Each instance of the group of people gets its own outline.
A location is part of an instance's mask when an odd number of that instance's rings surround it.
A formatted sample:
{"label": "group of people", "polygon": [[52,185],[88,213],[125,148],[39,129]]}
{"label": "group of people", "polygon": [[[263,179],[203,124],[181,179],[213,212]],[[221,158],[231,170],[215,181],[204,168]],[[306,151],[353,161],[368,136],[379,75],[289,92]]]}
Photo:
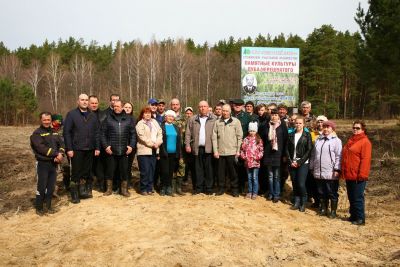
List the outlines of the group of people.
{"label": "group of people", "polygon": [[91,197],[94,180],[106,196],[117,190],[124,196],[129,197],[129,184],[132,180],[132,164],[136,154],[140,173],[139,193],[145,196],[153,194],[157,190],[161,196],[183,195],[182,186],[191,177],[193,194],[222,195],[229,192],[234,198],[244,193],[246,198],[254,199],[263,194],[274,203],[278,202],[289,174],[293,185],[292,209],[304,212],[308,201],[313,199],[320,215],[335,218],[338,204],[339,177],[345,179],[350,206],[350,221],[357,225],[365,225],[364,196],[365,185],[369,175],[372,146],[367,136],[365,122],[357,120],[352,124],[353,134],[344,147],[336,132],[336,124],[322,115],[315,117],[311,112],[311,103],[306,101],[301,103],[299,114],[288,115],[288,108],[282,104],[261,104],[255,107],[252,101],[245,102],[241,99],[222,100],[212,109],[206,101],[199,101],[197,115],[192,107],[186,107],[182,115],[179,100],[175,98],[170,101],[168,111],[164,100],[151,98],[146,106],[141,109],[137,121],[132,113],[133,105],[128,102],[122,102],[117,94],[111,94],[109,107],[100,112],[98,97],[81,94],[77,100],[78,107],[68,112],[63,124],[62,136],[57,125],[49,112],[40,113],[41,125],[31,136],[31,145],[37,160],[38,182],[36,196],[36,211],[43,215],[45,202],[48,212],[52,212],[51,199],[55,184],[57,164],[65,162],[71,175],[65,183],[70,189],[72,203],[79,203],[80,199]]}

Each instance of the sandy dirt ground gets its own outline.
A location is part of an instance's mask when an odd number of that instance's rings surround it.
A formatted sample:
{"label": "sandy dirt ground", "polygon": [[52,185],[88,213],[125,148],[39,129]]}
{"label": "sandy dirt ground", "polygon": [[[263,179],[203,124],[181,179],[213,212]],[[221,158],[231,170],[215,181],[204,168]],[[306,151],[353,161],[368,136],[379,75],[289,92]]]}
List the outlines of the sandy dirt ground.
{"label": "sandy dirt ground", "polygon": [[[94,198],[81,201],[79,205],[70,204],[66,193],[60,190],[60,197],[54,200],[57,213],[41,217],[35,214],[33,204],[35,185],[34,159],[29,147],[28,138],[34,127],[0,127],[0,139],[2,146],[0,157],[0,266],[210,266],[400,266],[400,205],[399,166],[397,162],[382,162],[382,153],[375,155],[374,166],[366,193],[367,207],[367,224],[363,227],[354,226],[346,221],[348,205],[343,186],[340,190],[339,219],[331,219],[317,216],[315,210],[307,209],[305,213],[290,210],[288,193],[283,201],[275,204],[260,197],[256,200],[248,200],[243,197],[192,195],[188,193],[182,197],[142,196],[131,190],[132,196],[127,199],[115,194],[107,197],[95,191]],[[392,140],[375,149],[392,156],[397,152],[390,147],[398,148],[399,140]],[[395,132],[398,138],[400,131],[397,126]],[[388,136],[381,132],[382,137]]]}

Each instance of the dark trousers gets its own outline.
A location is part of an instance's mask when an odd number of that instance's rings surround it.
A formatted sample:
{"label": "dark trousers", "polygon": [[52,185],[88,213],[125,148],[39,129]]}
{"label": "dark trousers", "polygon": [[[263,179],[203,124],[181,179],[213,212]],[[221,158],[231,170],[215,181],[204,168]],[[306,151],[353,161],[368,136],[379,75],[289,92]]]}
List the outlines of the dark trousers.
{"label": "dark trousers", "polygon": [[195,159],[196,179],[196,193],[211,193],[212,191],[213,180],[212,159],[212,154],[210,153],[205,153],[205,148],[203,147],[199,147],[199,151],[198,155],[195,155]]}
{"label": "dark trousers", "polygon": [[289,167],[289,170],[293,185],[293,195],[299,197],[307,197],[306,182],[308,172],[309,164],[304,164],[297,168],[295,168]]}
{"label": "dark trousers", "polygon": [[348,197],[350,204],[350,219],[355,221],[356,220],[361,220],[365,221],[365,200],[364,193],[367,181],[354,181],[346,180],[346,185]]}
{"label": "dark trousers", "polygon": [[236,171],[238,178],[238,190],[241,194],[242,193],[245,191],[245,184],[248,179],[247,172],[245,165],[245,161],[244,160],[239,158],[237,164],[235,164]]}
{"label": "dark trousers", "polygon": [[283,162],[283,160],[281,160],[280,171],[280,176],[281,174],[280,181],[280,187],[282,192],[284,191],[284,187],[288,178],[289,174],[289,167],[287,162]]}
{"label": "dark trousers", "polygon": [[268,176],[267,167],[264,165],[262,165],[259,170],[259,194],[265,194],[268,190],[268,181],[267,174]]}
{"label": "dark trousers", "polygon": [[156,162],[156,156],[154,155],[138,155],[137,158],[139,167],[140,175],[140,191],[143,192],[152,192],[154,174]]}
{"label": "dark trousers", "polygon": [[74,150],[74,155],[71,159],[72,170],[71,181],[77,183],[79,183],[80,179],[85,179],[83,180],[89,181],[91,178],[91,172],[93,159],[94,151],[92,150]]}
{"label": "dark trousers", "polygon": [[133,181],[132,168],[135,155],[136,154],[132,152],[132,153],[128,155],[128,168],[127,172],[128,176],[128,183],[133,185]]}
{"label": "dark trousers", "polygon": [[185,182],[188,178],[189,171],[190,173],[193,189],[194,191],[196,188],[196,174],[195,167],[194,158],[193,154],[184,152],[185,168],[185,174],[184,178]]}
{"label": "dark trousers", "polygon": [[325,199],[325,200],[329,199],[335,201],[339,200],[338,199],[338,193],[339,181],[337,180],[332,180],[316,179],[317,183],[319,198],[320,199]]}
{"label": "dark trousers", "polygon": [[171,187],[172,185],[172,181],[174,173],[175,172],[177,171],[179,166],[179,161],[177,157],[176,159],[176,153],[171,153],[166,157],[161,157],[159,161],[161,182],[160,187],[160,188],[165,187]]}
{"label": "dark trousers", "polygon": [[36,203],[36,208],[42,209],[43,205],[44,199],[48,205],[50,205],[55,186],[57,174],[56,169],[56,164],[53,162],[37,161],[37,180]]}
{"label": "dark trousers", "polygon": [[126,155],[116,156],[118,155],[107,155],[106,158],[106,164],[107,168],[105,176],[106,181],[107,180],[113,180],[115,177],[115,173],[117,172],[119,173],[119,177],[121,181],[127,181],[128,179],[128,156]]}
{"label": "dark trousers", "polygon": [[106,153],[103,149],[98,157],[94,157],[93,164],[93,175],[100,179],[104,179],[105,178],[106,166]]}
{"label": "dark trousers", "polygon": [[228,178],[229,176],[231,190],[233,194],[237,194],[239,185],[238,178],[235,167],[235,155],[230,155],[232,156],[220,156],[218,162],[218,169],[219,187],[219,191],[221,192],[225,191],[226,181],[226,173],[228,173]]}
{"label": "dark trousers", "polygon": [[312,173],[313,172],[308,172],[307,178],[306,181],[306,186],[307,194],[309,198],[313,198],[315,202],[318,202],[319,200],[319,194],[318,190],[317,179],[315,179]]}

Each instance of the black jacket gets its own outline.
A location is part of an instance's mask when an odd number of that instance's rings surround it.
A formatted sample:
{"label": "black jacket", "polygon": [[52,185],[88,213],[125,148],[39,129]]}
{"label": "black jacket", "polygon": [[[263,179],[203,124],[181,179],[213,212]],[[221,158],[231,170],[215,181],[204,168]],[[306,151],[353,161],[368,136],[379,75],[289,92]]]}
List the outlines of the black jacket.
{"label": "black jacket", "polygon": [[105,120],[102,124],[101,129],[101,143],[103,150],[110,146],[113,154],[118,156],[125,155],[127,150],[127,146],[131,146],[134,150],[136,147],[136,131],[134,121],[131,116],[126,115],[125,111],[121,111],[123,112],[120,114],[111,113]]}
{"label": "black jacket", "polygon": [[93,113],[88,110],[87,116],[85,117],[78,107],[72,110],[68,113],[64,122],[64,130],[63,132],[66,151],[83,150],[91,150],[96,149],[97,151],[100,147],[99,122],[97,116]]}
{"label": "black jacket", "polygon": [[104,110],[100,111],[99,110],[97,115],[100,122],[100,126],[105,120],[105,119],[113,113],[113,109],[112,109],[109,107]]}
{"label": "black jacket", "polygon": [[[303,132],[296,146],[296,156],[298,165],[302,165],[303,164],[310,158],[313,147],[311,136],[309,132],[303,131]],[[288,163],[290,167],[291,163],[296,159],[293,159],[293,155],[295,146],[294,147],[295,141],[295,132],[291,132],[293,133],[289,133],[286,148],[286,155],[288,159]]]}
{"label": "black jacket", "polygon": [[272,150],[271,142],[268,139],[268,134],[270,126],[270,124],[266,123],[261,132],[260,135],[263,141],[264,145],[264,156],[262,161],[264,165],[271,166],[280,166],[282,156],[285,156],[286,146],[288,135],[288,131],[286,126],[283,122],[280,125],[276,130],[278,146],[278,150],[276,151]]}
{"label": "black jacket", "polygon": [[47,128],[41,126],[36,129],[30,137],[30,141],[31,147],[35,155],[36,160],[41,161],[49,161],[54,162],[54,158],[60,153],[64,153],[64,145],[61,137],[58,133],[54,132],[51,127]]}
{"label": "black jacket", "polygon": [[[163,142],[160,147],[159,153],[160,157],[168,157],[167,146],[167,139],[166,132],[165,123],[164,121],[161,125],[162,132],[163,138]],[[181,137],[179,129],[177,125],[173,124],[174,127],[177,133],[176,150],[176,158],[180,158],[181,156]]]}

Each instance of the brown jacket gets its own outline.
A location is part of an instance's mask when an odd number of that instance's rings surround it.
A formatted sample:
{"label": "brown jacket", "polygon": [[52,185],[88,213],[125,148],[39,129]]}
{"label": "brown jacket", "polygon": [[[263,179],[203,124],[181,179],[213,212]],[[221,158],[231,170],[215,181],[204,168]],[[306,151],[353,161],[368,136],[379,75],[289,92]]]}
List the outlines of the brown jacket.
{"label": "brown jacket", "polygon": [[[199,115],[196,115],[189,119],[189,120],[186,127],[185,138],[185,145],[186,147],[190,146],[193,154],[198,156],[199,141],[200,125],[201,127],[200,122]],[[207,119],[205,126],[205,136],[206,134],[205,141],[205,152],[208,153],[212,153],[212,137],[214,124],[216,120],[214,116],[215,115],[210,114]]]}

